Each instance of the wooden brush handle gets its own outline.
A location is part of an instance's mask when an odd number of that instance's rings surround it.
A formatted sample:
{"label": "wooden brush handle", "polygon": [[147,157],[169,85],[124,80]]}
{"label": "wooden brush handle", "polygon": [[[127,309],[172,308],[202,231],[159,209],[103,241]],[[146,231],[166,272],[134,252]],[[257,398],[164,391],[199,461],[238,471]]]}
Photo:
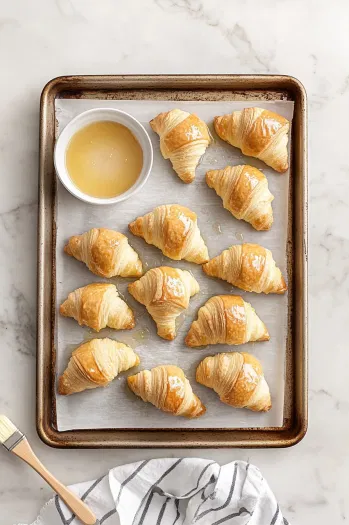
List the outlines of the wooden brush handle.
{"label": "wooden brush handle", "polygon": [[76,516],[86,525],[96,525],[98,522],[95,516],[85,503],[54,477],[41,463],[32,450],[26,438],[25,438],[11,451],[16,455],[22,459],[32,467],[53,489]]}

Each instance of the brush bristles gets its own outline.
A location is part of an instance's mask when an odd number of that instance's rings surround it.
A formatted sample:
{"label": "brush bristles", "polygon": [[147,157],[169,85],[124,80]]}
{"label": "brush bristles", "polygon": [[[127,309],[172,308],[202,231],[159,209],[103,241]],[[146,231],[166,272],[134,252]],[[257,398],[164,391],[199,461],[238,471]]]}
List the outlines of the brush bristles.
{"label": "brush bristles", "polygon": [[4,415],[0,415],[0,444],[4,444],[17,430],[16,426]]}

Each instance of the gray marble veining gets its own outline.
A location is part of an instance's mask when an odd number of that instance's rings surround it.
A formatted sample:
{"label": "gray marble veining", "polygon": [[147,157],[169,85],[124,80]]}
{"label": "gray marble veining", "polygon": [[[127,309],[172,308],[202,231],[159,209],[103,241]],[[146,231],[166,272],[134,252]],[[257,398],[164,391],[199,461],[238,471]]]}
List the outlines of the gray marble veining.
{"label": "gray marble veining", "polygon": [[[2,0],[0,19],[0,55],[1,71],[0,96],[1,120],[0,143],[0,237],[1,241],[0,260],[0,412],[6,412],[27,435],[43,461],[66,483],[97,477],[113,465],[155,456],[200,455],[223,463],[235,459],[248,459],[260,468],[275,492],[285,514],[293,525],[346,523],[349,518],[349,504],[347,496],[349,461],[347,452],[349,430],[347,384],[349,361],[347,341],[349,282],[349,235],[347,226],[349,210],[349,179],[347,117],[349,113],[349,37],[347,28],[349,5],[347,1],[275,0],[232,2],[228,0],[155,0],[151,2],[102,0],[98,3],[79,0],[38,0],[35,4],[22,0],[11,2]],[[310,391],[310,426],[306,438],[294,448],[285,450],[123,451],[66,451],[49,449],[39,441],[35,431],[36,218],[39,98],[41,89],[50,78],[60,75],[94,73],[277,73],[294,75],[304,83],[309,97],[310,195],[309,245]],[[0,467],[0,495],[1,523],[8,524],[33,520],[42,504],[50,497],[50,491],[37,476],[17,459],[1,450]]]}

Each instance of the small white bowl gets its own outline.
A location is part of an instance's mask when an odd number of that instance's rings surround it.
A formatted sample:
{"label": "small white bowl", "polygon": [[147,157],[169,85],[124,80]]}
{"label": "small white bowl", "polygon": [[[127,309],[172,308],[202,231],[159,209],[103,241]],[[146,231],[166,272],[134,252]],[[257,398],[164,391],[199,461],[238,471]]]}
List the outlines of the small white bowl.
{"label": "small white bowl", "polygon": [[[153,150],[150,138],[147,132],[140,122],[130,115],[120,110],[109,108],[99,108],[86,111],[80,114],[68,123],[59,136],[55,146],[54,155],[54,163],[57,175],[62,183],[69,192],[80,200],[96,205],[114,204],[123,201],[136,194],[142,188],[149,176],[152,167],[153,159]],[[82,128],[96,121],[111,121],[119,123],[126,127],[131,131],[138,141],[143,151],[143,166],[140,174],[134,185],[125,192],[117,196],[110,198],[99,198],[88,195],[83,192],[74,184],[69,175],[66,165],[66,150],[70,140],[75,133]]]}

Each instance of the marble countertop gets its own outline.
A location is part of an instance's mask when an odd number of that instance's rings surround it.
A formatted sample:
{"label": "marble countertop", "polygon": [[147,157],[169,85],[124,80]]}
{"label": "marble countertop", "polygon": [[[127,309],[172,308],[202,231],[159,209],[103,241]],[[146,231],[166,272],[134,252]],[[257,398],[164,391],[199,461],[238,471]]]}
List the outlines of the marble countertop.
{"label": "marble countertop", "polygon": [[[345,522],[349,519],[348,468],[349,404],[346,391],[349,362],[346,333],[349,318],[345,301],[349,294],[349,235],[347,226],[349,181],[348,139],[345,119],[349,112],[349,39],[347,27],[349,4],[344,0],[332,2],[305,0],[266,0],[262,3],[206,0],[156,0],[152,2],[102,0],[95,2],[80,0],[38,0],[35,4],[22,0],[7,2],[2,0],[0,16],[0,60],[1,66],[0,101],[0,173],[2,189],[0,193],[0,277],[1,281],[0,320],[1,351],[0,358],[0,408],[24,430],[44,463],[67,484],[99,476],[112,466],[154,456],[202,456],[224,463],[234,459],[247,459],[259,466],[275,492],[285,515],[292,524],[316,523],[320,525]],[[281,450],[125,451],[67,451],[50,449],[40,442],[35,430],[35,356],[36,258],[39,98],[42,87],[51,78],[60,75],[94,73],[276,73],[293,75],[301,80],[307,89],[309,100],[310,200],[309,246],[310,250],[309,282],[310,334],[310,428],[304,440],[294,448]],[[50,497],[50,489],[28,468],[9,454],[0,452],[0,494],[1,524],[33,521],[42,504]]]}

